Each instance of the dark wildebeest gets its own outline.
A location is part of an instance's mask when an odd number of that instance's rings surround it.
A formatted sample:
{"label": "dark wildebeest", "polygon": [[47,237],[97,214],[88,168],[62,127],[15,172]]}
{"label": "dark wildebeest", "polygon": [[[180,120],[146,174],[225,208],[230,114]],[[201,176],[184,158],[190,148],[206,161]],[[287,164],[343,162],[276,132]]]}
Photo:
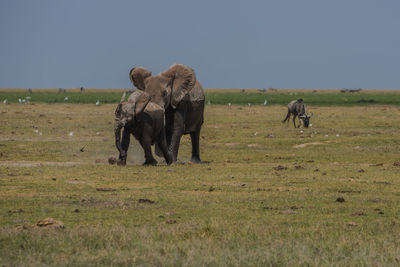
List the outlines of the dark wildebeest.
{"label": "dark wildebeest", "polygon": [[289,103],[288,106],[288,112],[285,119],[281,122],[283,123],[287,120],[289,124],[289,120],[292,113],[293,115],[293,122],[295,129],[296,127],[295,120],[297,115],[299,118],[299,127],[301,126],[301,122],[303,121],[304,127],[308,129],[309,124],[309,120],[312,116],[312,112],[311,115],[307,115],[307,112],[306,107],[303,100],[301,99],[297,99],[299,100],[294,100]]}

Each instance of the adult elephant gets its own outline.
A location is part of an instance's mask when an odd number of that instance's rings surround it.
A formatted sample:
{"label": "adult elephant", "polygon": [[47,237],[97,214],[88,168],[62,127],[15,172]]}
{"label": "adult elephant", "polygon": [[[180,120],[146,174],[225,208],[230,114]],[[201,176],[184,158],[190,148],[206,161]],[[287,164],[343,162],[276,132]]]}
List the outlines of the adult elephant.
{"label": "adult elephant", "polygon": [[[129,74],[131,82],[140,90],[147,92],[151,96],[151,101],[165,108],[166,134],[168,148],[172,155],[173,162],[177,161],[179,146],[182,135],[186,134],[190,134],[192,147],[191,163],[201,163],[199,146],[200,132],[204,116],[204,108],[205,96],[203,87],[196,79],[196,75],[193,69],[185,65],[179,64],[174,64],[167,70],[153,76],[151,72],[142,67],[132,68]],[[160,156],[160,151],[156,146],[156,154]]]}

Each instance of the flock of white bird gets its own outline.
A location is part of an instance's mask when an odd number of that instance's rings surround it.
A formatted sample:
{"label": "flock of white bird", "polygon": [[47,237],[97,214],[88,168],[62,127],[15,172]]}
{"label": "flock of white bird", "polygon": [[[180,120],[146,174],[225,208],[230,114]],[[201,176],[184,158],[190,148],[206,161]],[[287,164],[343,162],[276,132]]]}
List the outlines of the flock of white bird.
{"label": "flock of white bird", "polygon": [[[263,105],[267,105],[268,102],[266,98],[263,104]],[[211,103],[211,102],[209,99],[207,103],[209,106]],[[229,108],[233,105],[229,102],[228,105]],[[250,108],[252,104],[250,103],[248,103],[248,105]]]}
{"label": "flock of white bird", "polygon": [[[31,98],[32,97],[28,96],[22,99],[20,98],[18,98],[18,102],[22,104],[23,103],[29,103]],[[8,104],[8,100],[7,98],[3,100],[3,104]],[[99,106],[100,104],[99,98],[94,105]],[[64,99],[64,101],[68,101],[69,99],[67,95]]]}
{"label": "flock of white bird", "polygon": [[[32,98],[29,96],[26,97],[22,99],[20,98],[19,97],[18,102],[22,104],[25,103],[29,103],[29,100]],[[44,134],[41,132],[36,128],[34,131],[36,133],[40,136],[41,136]],[[5,99],[1,102],[3,102],[3,104],[8,104],[8,99]],[[100,104],[99,98],[94,105],[99,106]],[[75,134],[72,132],[71,132],[67,135],[71,137]],[[65,96],[64,101],[68,101],[68,97],[66,97]]]}

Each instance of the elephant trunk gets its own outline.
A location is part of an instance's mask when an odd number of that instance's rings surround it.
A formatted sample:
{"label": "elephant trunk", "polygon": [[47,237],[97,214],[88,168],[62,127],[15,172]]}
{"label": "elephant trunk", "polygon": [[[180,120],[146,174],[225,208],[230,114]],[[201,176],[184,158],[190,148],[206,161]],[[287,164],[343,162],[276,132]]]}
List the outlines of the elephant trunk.
{"label": "elephant trunk", "polygon": [[115,135],[115,144],[120,154],[123,154],[123,150],[122,149],[120,140],[121,138],[121,133],[122,125],[120,125],[118,121],[117,123],[116,121],[114,129]]}

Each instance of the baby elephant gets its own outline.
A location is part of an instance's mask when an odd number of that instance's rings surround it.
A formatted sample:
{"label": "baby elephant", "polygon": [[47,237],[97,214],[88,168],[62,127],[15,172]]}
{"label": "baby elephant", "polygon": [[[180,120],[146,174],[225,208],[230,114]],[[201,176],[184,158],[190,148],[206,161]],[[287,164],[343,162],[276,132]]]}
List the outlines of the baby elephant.
{"label": "baby elephant", "polygon": [[305,128],[309,128],[309,121],[312,116],[312,112],[311,115],[307,115],[306,105],[305,105],[303,100],[301,99],[297,99],[299,100],[294,100],[289,103],[288,106],[288,112],[285,118],[282,122],[283,123],[287,120],[289,124],[289,120],[292,113],[293,115],[293,124],[296,129],[296,125],[295,120],[298,115],[299,119],[299,127],[301,126],[301,122],[303,122]]}
{"label": "baby elephant", "polygon": [[[151,147],[154,143],[157,143],[163,154],[167,164],[171,164],[172,160],[172,156],[168,151],[167,146],[165,128],[164,109],[160,106],[150,101],[151,97],[145,92],[137,90],[130,95],[127,102],[124,102],[126,93],[124,93],[118,106],[115,112],[115,125],[114,129],[115,133],[115,144],[120,154],[119,155],[118,165],[126,165],[127,153],[130,141],[130,134],[134,135],[141,145],[145,154],[145,161],[143,165],[156,165],[157,163],[152,154]],[[120,141],[122,128],[124,129],[122,137],[122,141]]]}

